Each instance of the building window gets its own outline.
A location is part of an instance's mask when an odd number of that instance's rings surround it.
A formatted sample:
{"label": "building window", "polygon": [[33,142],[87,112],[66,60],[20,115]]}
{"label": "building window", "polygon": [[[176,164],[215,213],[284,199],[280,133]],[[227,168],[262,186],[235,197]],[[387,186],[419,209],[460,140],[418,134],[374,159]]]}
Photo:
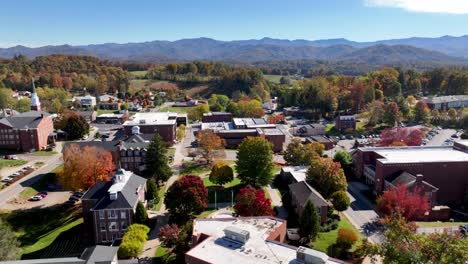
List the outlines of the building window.
{"label": "building window", "polygon": [[127,229],[127,223],[126,222],[122,222],[121,225],[121,229],[122,231],[126,231]]}
{"label": "building window", "polygon": [[123,211],[121,213],[121,219],[125,219],[126,217],[126,213],[127,212]]}
{"label": "building window", "polygon": [[105,213],[104,211],[99,211],[99,217],[100,219],[104,219],[105,218],[104,214],[105,216],[104,212]]}
{"label": "building window", "polygon": [[106,227],[105,223],[101,223],[101,232],[105,232],[106,231]]}
{"label": "building window", "polygon": [[111,210],[109,211],[110,215],[109,218],[116,218],[115,210]]}
{"label": "building window", "polygon": [[110,222],[109,226],[109,230],[112,231],[116,231],[117,230],[117,226],[116,222]]}

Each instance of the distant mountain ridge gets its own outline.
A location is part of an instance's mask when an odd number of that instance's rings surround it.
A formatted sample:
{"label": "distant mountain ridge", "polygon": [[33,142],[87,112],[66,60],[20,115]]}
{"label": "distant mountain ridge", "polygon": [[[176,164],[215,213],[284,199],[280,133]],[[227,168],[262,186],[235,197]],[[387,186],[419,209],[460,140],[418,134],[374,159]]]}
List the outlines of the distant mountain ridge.
{"label": "distant mountain ridge", "polygon": [[116,60],[127,60],[147,62],[201,60],[212,60],[246,62],[290,60],[319,60],[342,61],[353,61],[372,64],[380,64],[426,62],[445,64],[468,64],[468,35],[460,37],[445,36],[440,38],[416,38],[385,40],[373,42],[356,42],[345,39],[311,40],[291,40],[267,38],[247,40],[223,41],[206,38],[183,39],[175,41],[154,41],[122,44],[112,43],[73,46],[69,45],[49,46],[34,48],[19,46],[8,48],[0,48],[0,57],[9,58],[19,54],[32,57],[54,54],[67,54],[96,56],[103,59]]}

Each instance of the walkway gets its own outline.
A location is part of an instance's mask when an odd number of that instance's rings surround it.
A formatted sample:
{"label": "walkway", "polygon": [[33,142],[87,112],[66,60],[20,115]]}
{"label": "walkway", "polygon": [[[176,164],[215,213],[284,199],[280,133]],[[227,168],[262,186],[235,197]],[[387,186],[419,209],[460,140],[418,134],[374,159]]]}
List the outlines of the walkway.
{"label": "walkway", "polygon": [[275,206],[278,211],[278,213],[277,217],[283,219],[287,219],[288,213],[286,209],[283,206],[282,200],[278,190],[273,188],[271,183],[264,188],[268,193],[270,197],[272,206]]}

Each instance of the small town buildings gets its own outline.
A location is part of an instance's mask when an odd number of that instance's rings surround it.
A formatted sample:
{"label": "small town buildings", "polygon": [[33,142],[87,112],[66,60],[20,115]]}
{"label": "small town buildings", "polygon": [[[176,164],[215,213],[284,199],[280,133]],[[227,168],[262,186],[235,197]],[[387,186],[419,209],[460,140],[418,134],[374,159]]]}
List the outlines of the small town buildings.
{"label": "small town buildings", "polygon": [[76,111],[77,114],[82,117],[89,123],[93,122],[95,121],[97,116],[97,112],[95,111]]}
{"label": "small town buildings", "polygon": [[341,132],[343,132],[346,130],[350,129],[355,130],[356,128],[356,119],[354,115],[340,115],[335,118],[335,129],[336,129]]}
{"label": "small town buildings", "polygon": [[111,182],[98,182],[86,192],[82,198],[82,205],[84,222],[86,233],[97,244],[108,243],[110,244],[117,239],[121,239],[129,225],[133,224],[133,220],[138,202],[145,202],[146,183],[145,179],[129,171],[122,169],[118,169]]}
{"label": "small town buildings", "polygon": [[124,140],[120,141],[118,148],[120,158],[119,156],[120,165],[123,169],[131,171],[137,174],[141,174],[145,169],[145,160],[147,151],[150,144],[150,141],[143,138],[140,135],[136,134],[129,137]]}
{"label": "small town buildings", "polygon": [[73,102],[78,104],[81,108],[85,108],[89,109],[90,108],[94,108],[95,105],[96,107],[96,97],[90,95],[87,95],[83,96],[75,96],[72,100]]}
{"label": "small town buildings", "polygon": [[323,145],[324,145],[326,151],[334,148],[336,143],[336,142],[324,136],[310,136],[305,139],[305,142],[308,143],[317,142]]}
{"label": "small town buildings", "polygon": [[299,216],[301,215],[308,201],[310,201],[316,206],[320,219],[321,224],[326,224],[329,207],[328,203],[319,192],[309,185],[306,181],[307,166],[286,166],[282,168],[280,176],[283,182],[289,185],[288,186],[291,197],[291,204],[294,209],[296,214]]}
{"label": "small town buildings", "polygon": [[426,146],[404,147],[378,147],[358,148],[353,155],[353,161],[356,176],[361,178],[369,185],[376,194],[382,193],[389,184],[395,185],[395,180],[404,172],[408,173],[403,183],[408,184],[423,184],[428,193],[429,197],[435,196],[433,204],[436,203],[440,205],[447,204],[461,204],[465,200],[468,183],[468,179],[467,175],[468,167],[468,140],[455,141],[453,146]]}
{"label": "small town buildings", "polygon": [[447,110],[451,108],[458,109],[466,107],[468,107],[468,95],[448,95],[450,96],[428,97],[423,97],[422,100],[427,104],[430,109],[434,110]]}
{"label": "small town buildings", "polygon": [[5,264],[119,264],[117,252],[118,252],[118,247],[104,246],[96,245],[98,246],[89,247],[84,250],[79,257],[50,258],[44,259],[15,260],[13,261],[0,261],[0,263]]}
{"label": "small town buildings", "polygon": [[189,251],[185,253],[185,263],[190,264],[203,264],[240,263],[244,264],[311,263],[322,263],[324,264],[345,263],[339,260],[331,258],[322,252],[303,247],[298,248],[284,243],[287,233],[286,220],[273,217],[262,216],[260,217],[213,218],[211,219],[195,219],[193,222],[192,243],[193,247]]}
{"label": "small town buildings", "polygon": [[95,121],[97,122],[95,123],[110,124],[123,124],[129,117],[129,115],[127,114],[120,114],[111,113],[107,114],[102,114],[96,117]]}
{"label": "small town buildings", "polygon": [[326,134],[326,129],[325,125],[318,123],[313,123],[315,124],[298,125],[300,126],[293,127],[293,135],[298,136],[304,137],[313,136],[321,136]]}
{"label": "small town buildings", "polygon": [[[285,141],[285,134],[273,124],[269,124],[264,118],[233,118],[231,122],[203,122],[201,126],[201,130],[212,130],[219,136],[225,140],[226,147],[231,148],[235,148],[247,137],[256,137],[260,136],[264,137],[272,143],[274,152],[279,152],[283,150],[283,145]],[[207,115],[208,120],[211,120],[224,118],[228,119],[229,115],[222,115],[218,117],[213,117],[213,115]]]}
{"label": "small town buildings", "polygon": [[202,118],[202,122],[205,123],[224,122],[231,122],[233,121],[233,117],[232,113],[228,112],[210,112],[208,113],[204,113]]}
{"label": "small town buildings", "polygon": [[109,110],[120,110],[120,107],[122,102],[117,97],[110,95],[101,95],[103,96],[99,96],[99,103],[98,105],[100,109]]}
{"label": "small town buildings", "polygon": [[171,145],[176,139],[176,130],[178,125],[182,124],[186,125],[187,121],[187,115],[170,112],[150,112],[146,113],[139,113],[135,114],[131,120],[126,121],[123,125],[125,135],[130,136],[134,134],[142,134],[146,138],[150,138],[156,134],[160,135],[164,141]]}

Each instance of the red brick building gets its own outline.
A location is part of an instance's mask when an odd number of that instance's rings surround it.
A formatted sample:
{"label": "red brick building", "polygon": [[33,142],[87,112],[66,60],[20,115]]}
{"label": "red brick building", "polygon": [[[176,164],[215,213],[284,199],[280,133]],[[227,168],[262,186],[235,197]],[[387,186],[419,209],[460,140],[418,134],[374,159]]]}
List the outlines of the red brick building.
{"label": "red brick building", "polygon": [[202,122],[206,123],[217,122],[232,122],[233,118],[232,113],[228,112],[212,112],[208,113],[204,113],[202,118]]}
{"label": "red brick building", "polygon": [[348,129],[356,130],[356,120],[355,116],[351,115],[347,115],[349,116],[340,116],[336,117],[335,122],[335,129],[342,132]]}
{"label": "red brick building", "polygon": [[461,204],[466,196],[468,185],[468,179],[467,175],[468,167],[468,140],[462,140],[454,143],[454,146],[429,146],[407,147],[386,147],[360,148],[353,154],[353,160],[356,176],[360,177],[368,184],[372,186],[375,193],[380,193],[385,190],[386,182],[391,182],[396,175],[406,172],[415,177],[422,175],[420,179],[435,188],[430,190],[429,195],[437,195],[434,199],[437,204]]}
{"label": "red brick building", "polygon": [[88,237],[93,239],[96,244],[111,243],[117,239],[121,239],[128,227],[132,224],[138,201],[145,202],[146,179],[125,170],[119,169],[111,182],[97,182],[93,187],[88,190],[82,198],[82,206],[85,229]]}

